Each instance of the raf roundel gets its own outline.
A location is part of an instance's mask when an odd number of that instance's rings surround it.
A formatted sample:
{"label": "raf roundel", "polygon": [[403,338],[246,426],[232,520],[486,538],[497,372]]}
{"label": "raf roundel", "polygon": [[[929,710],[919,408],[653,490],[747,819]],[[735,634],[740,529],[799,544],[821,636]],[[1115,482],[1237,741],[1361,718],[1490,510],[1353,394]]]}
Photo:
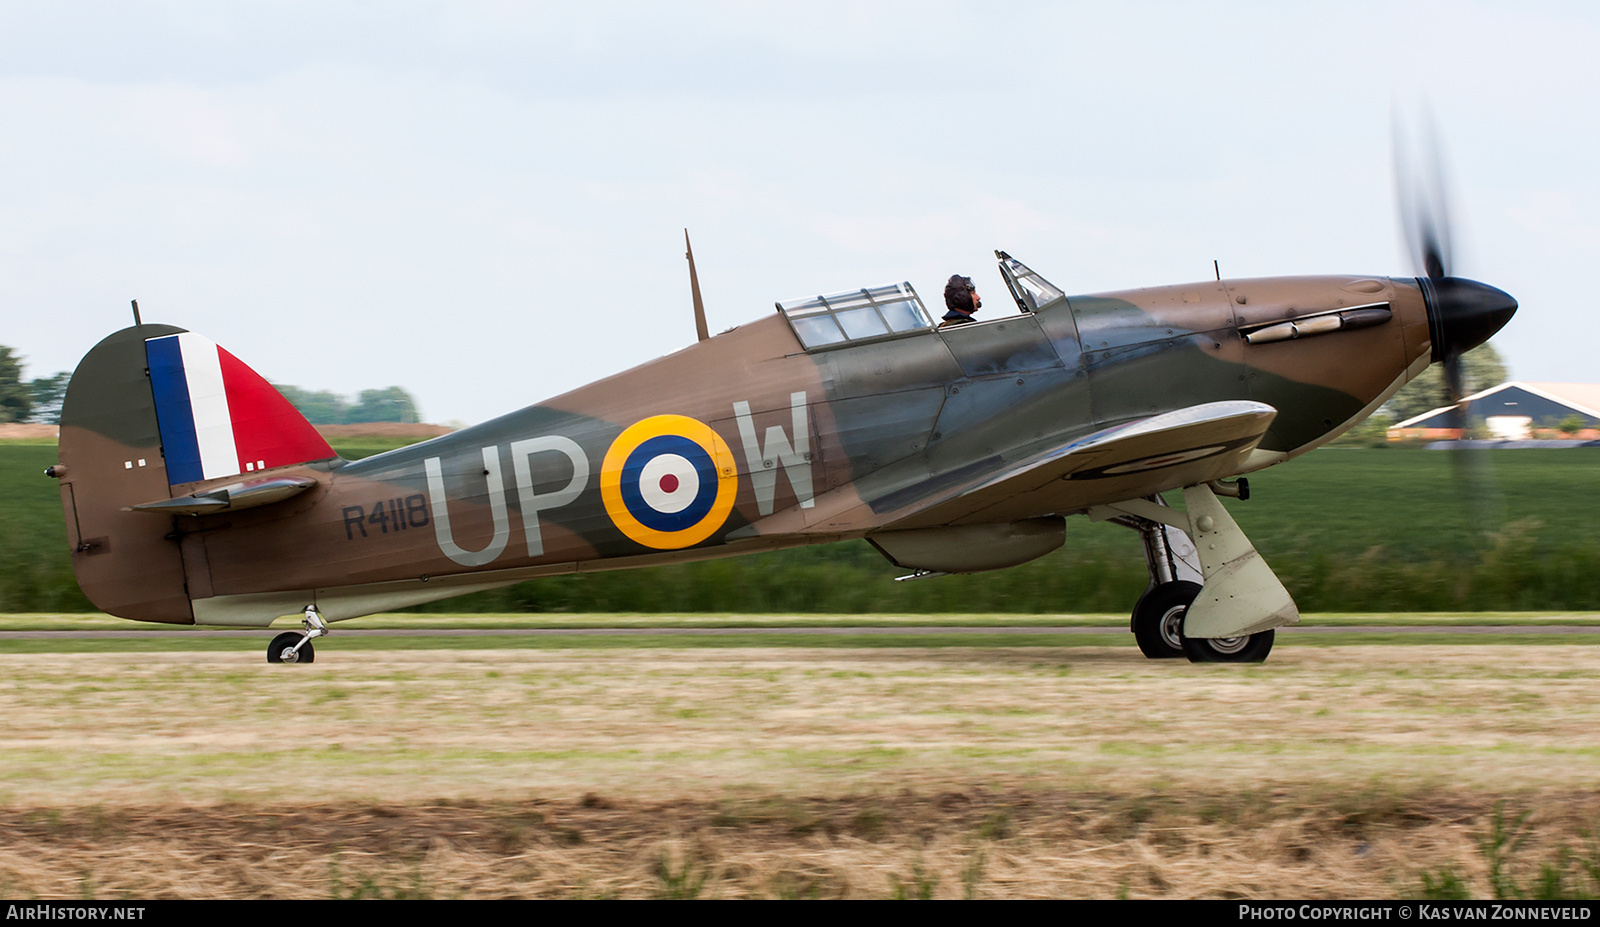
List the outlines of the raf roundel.
{"label": "raf roundel", "polygon": [[642,420],[627,429],[613,442],[603,461],[600,480],[603,503],[612,521],[628,538],[655,549],[679,549],[703,542],[724,524],[733,507],[737,491],[737,473],[734,455],[718,434],[700,421],[681,415],[660,415]]}

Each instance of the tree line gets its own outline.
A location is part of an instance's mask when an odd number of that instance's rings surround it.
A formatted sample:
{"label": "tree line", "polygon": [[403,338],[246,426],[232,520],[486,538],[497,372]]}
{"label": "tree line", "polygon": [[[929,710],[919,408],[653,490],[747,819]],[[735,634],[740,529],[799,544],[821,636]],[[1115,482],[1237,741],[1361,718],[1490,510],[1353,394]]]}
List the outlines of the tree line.
{"label": "tree line", "polygon": [[71,373],[60,372],[51,377],[23,380],[23,359],[11,347],[0,345],[0,423],[26,422],[59,423],[60,409]]}
{"label": "tree line", "polygon": [[[1391,424],[1452,404],[1442,366],[1433,364],[1404,386],[1379,412],[1392,418]],[[1504,361],[1492,344],[1486,343],[1462,355],[1463,395],[1471,395],[1498,385],[1509,380],[1509,374]]]}
{"label": "tree line", "polygon": [[[312,424],[356,424],[380,422],[416,423],[421,421],[416,400],[405,390],[399,386],[361,391],[354,402],[330,391],[313,391],[290,385],[273,384]],[[0,423],[30,423],[59,424],[61,408],[71,374],[64,371],[48,377],[25,380],[23,358],[11,347],[0,345]]]}
{"label": "tree line", "polygon": [[273,384],[313,425],[336,424],[359,424],[383,422],[418,423],[421,419],[416,402],[408,392],[399,386],[362,390],[354,402],[330,391],[315,391],[284,384]]}

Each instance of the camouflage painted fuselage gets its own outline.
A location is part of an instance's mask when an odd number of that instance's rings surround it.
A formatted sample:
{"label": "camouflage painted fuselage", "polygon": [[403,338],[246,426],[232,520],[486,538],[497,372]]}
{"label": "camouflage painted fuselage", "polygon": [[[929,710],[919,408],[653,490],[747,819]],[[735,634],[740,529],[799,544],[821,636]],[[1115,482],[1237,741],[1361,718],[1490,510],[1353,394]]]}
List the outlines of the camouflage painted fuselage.
{"label": "camouflage painted fuselage", "polygon": [[[152,324],[115,333],[94,349],[75,373],[62,414],[61,487],[76,575],[92,602],[112,614],[155,622],[261,625],[315,603],[331,621],[557,573],[623,568],[861,537],[888,530],[1010,523],[1125,500],[1269,466],[1316,447],[1361,420],[1430,362],[1430,328],[1422,292],[1414,279],[1330,276],[1207,282],[1059,299],[1031,313],[807,353],[779,313],[543,403],[437,439],[356,462],[332,459],[273,469],[268,475],[310,478],[316,484],[284,501],[199,516],[130,509],[132,505],[193,494],[239,477],[170,484],[143,354],[146,339],[180,330]],[[953,493],[1110,427],[1208,403],[1245,400],[1278,411],[1261,440],[1232,458],[1194,447],[1146,467],[1107,467],[1040,484],[951,497]],[[1379,324],[1254,344],[1241,334],[1314,315],[1380,303],[1392,314]]]}

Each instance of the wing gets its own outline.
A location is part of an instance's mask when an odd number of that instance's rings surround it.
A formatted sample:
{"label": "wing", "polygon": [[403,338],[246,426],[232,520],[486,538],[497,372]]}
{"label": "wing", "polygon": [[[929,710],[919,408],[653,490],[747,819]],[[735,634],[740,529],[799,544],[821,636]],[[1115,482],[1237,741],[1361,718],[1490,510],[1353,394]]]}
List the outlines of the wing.
{"label": "wing", "polygon": [[1093,505],[1144,497],[1168,489],[1223,478],[1239,472],[1246,457],[1253,451],[1277,415],[1275,408],[1259,402],[1229,401],[1198,405],[1122,424],[1008,461],[997,457],[912,481],[887,495],[864,501],[846,486],[817,499],[813,509],[786,509],[735,533],[742,537],[788,534],[853,534],[865,531],[1008,522],[1044,515],[1074,513]]}

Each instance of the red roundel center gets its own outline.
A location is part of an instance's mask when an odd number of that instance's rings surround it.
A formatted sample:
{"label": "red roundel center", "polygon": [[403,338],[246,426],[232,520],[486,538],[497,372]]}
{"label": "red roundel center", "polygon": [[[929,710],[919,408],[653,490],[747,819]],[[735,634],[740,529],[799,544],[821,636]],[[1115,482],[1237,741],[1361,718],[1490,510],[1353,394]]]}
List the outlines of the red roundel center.
{"label": "red roundel center", "polygon": [[677,476],[669,473],[662,476],[659,483],[660,489],[666,493],[671,493],[676,491],[679,487],[679,480]]}

